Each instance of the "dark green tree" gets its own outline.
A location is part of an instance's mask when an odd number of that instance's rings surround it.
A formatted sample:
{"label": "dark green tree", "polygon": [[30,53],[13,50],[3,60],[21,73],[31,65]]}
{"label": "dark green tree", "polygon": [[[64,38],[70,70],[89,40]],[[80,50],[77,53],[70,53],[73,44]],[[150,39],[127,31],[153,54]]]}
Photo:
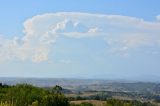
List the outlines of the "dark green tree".
{"label": "dark green tree", "polygon": [[43,97],[41,106],[69,106],[69,103],[67,98],[62,94],[51,94],[47,95]]}

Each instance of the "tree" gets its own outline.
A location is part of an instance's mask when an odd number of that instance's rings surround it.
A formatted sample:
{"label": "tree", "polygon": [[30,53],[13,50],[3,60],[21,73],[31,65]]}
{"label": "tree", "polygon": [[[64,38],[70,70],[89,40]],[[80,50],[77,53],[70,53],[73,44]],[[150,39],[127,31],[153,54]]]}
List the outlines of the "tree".
{"label": "tree", "polygon": [[69,103],[67,98],[62,94],[51,94],[44,96],[42,102],[42,104],[40,105],[45,106],[69,106]]}
{"label": "tree", "polygon": [[5,96],[5,100],[10,101],[14,101],[15,105],[18,106],[27,106],[32,104],[32,102],[37,101],[35,100],[40,101],[41,101],[43,96],[45,96],[47,92],[47,91],[44,90],[40,88],[32,86],[33,85],[23,84],[19,84],[17,85],[12,87],[7,90],[9,91],[7,91]]}
{"label": "tree", "polygon": [[57,86],[53,87],[51,92],[54,93],[62,93],[63,88],[61,86],[55,85]]}

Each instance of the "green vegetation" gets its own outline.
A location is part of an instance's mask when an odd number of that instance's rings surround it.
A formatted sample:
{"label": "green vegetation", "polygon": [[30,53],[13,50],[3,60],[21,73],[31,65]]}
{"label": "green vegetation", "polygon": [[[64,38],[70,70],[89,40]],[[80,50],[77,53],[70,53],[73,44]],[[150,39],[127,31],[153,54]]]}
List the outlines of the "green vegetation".
{"label": "green vegetation", "polygon": [[14,106],[14,103],[12,102],[6,102],[8,101],[2,102],[1,100],[0,105],[1,106]]}
{"label": "green vegetation", "polygon": [[91,103],[87,102],[83,102],[79,104],[77,104],[71,103],[71,106],[95,106]]}
{"label": "green vegetation", "polygon": [[[76,103],[77,100],[78,101],[83,98],[79,97],[80,98],[72,98],[75,102],[69,102],[70,98],[68,98],[63,94],[63,90],[65,90],[60,86],[56,86],[49,89],[45,88],[36,87],[28,84],[19,84],[12,86],[4,85],[0,83],[0,106],[100,106],[95,103],[87,101],[88,102],[81,101],[83,102]],[[97,96],[93,98],[97,99],[97,100],[102,103],[103,100],[103,106],[154,106],[154,105],[148,102],[143,102],[132,100],[124,100],[114,99],[109,96],[110,99],[105,98],[108,96],[101,94],[101,96]],[[92,97],[91,99],[93,99]]]}
{"label": "green vegetation", "polygon": [[[61,93],[60,92],[60,88],[59,90],[57,85],[56,88],[52,88],[54,89],[51,91],[46,90],[42,88],[31,86],[33,85],[23,84],[19,84],[15,86],[6,86],[1,84],[0,89],[0,98],[1,104],[0,106],[32,106],[69,106],[69,103],[67,98]],[[53,90],[55,89],[55,91]],[[11,101],[13,102],[10,102]]]}
{"label": "green vegetation", "polygon": [[134,101],[120,100],[114,99],[111,99],[107,100],[107,101],[105,105],[106,106],[155,106],[153,104],[144,102],[144,103],[138,101]]}
{"label": "green vegetation", "polygon": [[71,104],[71,106],[156,106],[158,105],[154,105],[148,102],[142,102],[134,100],[133,101],[129,100],[131,101],[127,100],[124,100],[114,99],[109,99],[105,101],[90,100],[92,101],[85,100],[75,101],[71,103],[73,103],[75,104]]}

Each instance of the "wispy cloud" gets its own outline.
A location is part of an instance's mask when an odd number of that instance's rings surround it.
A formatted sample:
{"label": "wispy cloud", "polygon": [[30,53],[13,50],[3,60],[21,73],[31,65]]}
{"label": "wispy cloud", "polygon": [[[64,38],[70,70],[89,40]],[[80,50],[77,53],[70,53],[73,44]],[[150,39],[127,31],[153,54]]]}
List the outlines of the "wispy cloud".
{"label": "wispy cloud", "polygon": [[[110,49],[108,50],[114,53],[122,53],[127,54],[127,50],[134,48],[145,47],[160,46],[160,22],[149,22],[142,19],[137,18],[133,17],[117,15],[93,14],[86,13],[70,12],[61,12],[57,13],[51,13],[39,15],[33,17],[29,19],[24,22],[24,34],[23,38],[15,37],[12,39],[8,39],[0,38],[0,61],[13,60],[29,60],[36,63],[48,60],[50,48],[51,44],[52,45],[56,42],[58,37],[63,36],[74,38],[76,39],[83,38],[101,37],[105,39]],[[159,20],[159,16],[157,16],[157,20]]]}
{"label": "wispy cloud", "polygon": [[156,17],[157,21],[160,21],[160,15],[157,15]]}
{"label": "wispy cloud", "polygon": [[69,64],[73,62],[69,59],[63,59],[58,62],[65,64]]}

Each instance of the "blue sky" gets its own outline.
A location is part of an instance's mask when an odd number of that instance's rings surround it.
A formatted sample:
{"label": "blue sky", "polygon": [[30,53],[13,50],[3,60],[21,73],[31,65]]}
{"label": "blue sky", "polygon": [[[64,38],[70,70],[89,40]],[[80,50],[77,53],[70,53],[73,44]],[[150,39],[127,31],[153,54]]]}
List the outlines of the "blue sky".
{"label": "blue sky", "polygon": [[102,1],[94,0],[81,0],[77,1],[73,0],[45,0],[41,1],[27,0],[26,1],[18,0],[11,1],[7,0],[0,0],[0,15],[1,13],[0,23],[0,76],[5,77],[5,76],[18,77],[37,77],[70,78],[91,78],[114,79],[146,80],[149,81],[158,81],[160,76],[160,34],[160,0],[123,0],[119,1],[115,0],[100,0]]}

